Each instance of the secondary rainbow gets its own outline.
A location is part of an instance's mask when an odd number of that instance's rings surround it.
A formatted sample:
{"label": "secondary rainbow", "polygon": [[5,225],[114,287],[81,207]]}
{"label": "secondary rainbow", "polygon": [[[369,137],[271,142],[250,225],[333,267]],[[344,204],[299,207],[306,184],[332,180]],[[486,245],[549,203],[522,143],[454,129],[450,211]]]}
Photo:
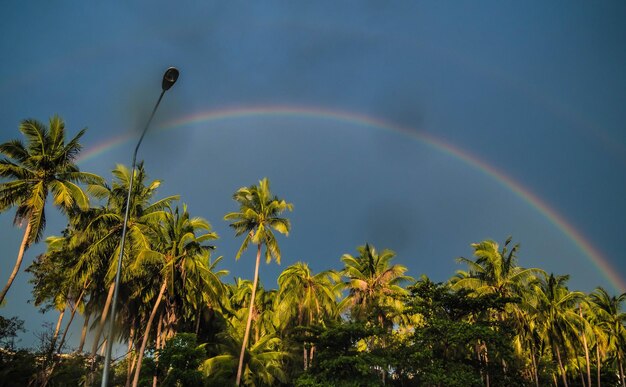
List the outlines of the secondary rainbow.
{"label": "secondary rainbow", "polygon": [[[164,124],[155,129],[160,131],[176,129],[199,123],[216,122],[222,120],[240,119],[247,117],[285,117],[323,119],[371,128],[389,130],[411,137],[437,150],[445,153],[477,169],[483,173],[493,178],[537,210],[566,235],[599,269],[616,289],[621,292],[626,291],[626,283],[599,250],[557,212],[551,208],[542,200],[530,191],[495,167],[488,164],[470,153],[429,134],[393,124],[371,117],[357,113],[318,108],[285,106],[264,106],[260,107],[244,107],[203,112],[191,115]],[[78,161],[84,161],[98,156],[109,150],[134,138],[129,134],[125,134],[98,145],[85,151]]]}

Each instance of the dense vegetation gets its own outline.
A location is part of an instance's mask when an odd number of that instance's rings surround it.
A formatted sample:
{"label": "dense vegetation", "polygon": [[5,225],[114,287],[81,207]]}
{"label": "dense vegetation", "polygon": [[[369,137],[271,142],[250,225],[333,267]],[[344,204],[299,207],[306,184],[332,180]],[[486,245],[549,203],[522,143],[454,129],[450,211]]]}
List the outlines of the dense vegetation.
{"label": "dense vegetation", "polygon": [[[79,171],[73,161],[80,150],[82,132],[65,144],[63,121],[54,116],[48,126],[31,119],[19,126],[27,143],[15,140],[0,145],[0,211],[16,208],[16,223],[26,225],[14,272],[1,295],[7,294],[20,266],[25,250],[41,238],[45,224],[44,208],[48,194],[67,217],[69,225],[59,235],[46,238],[47,250],[28,267],[35,306],[58,312],[58,322],[36,350],[17,349],[13,340],[24,327],[18,318],[0,317],[0,385],[98,385],[101,377],[103,343],[108,340],[128,346],[126,355],[114,361],[112,384],[178,386],[227,385],[368,386],[457,386],[624,385],[624,356],[626,352],[626,313],[622,311],[626,293],[615,297],[600,287],[590,294],[568,290],[567,277],[517,265],[518,246],[507,239],[502,245],[488,240],[472,244],[473,257],[458,259],[465,266],[444,283],[433,283],[425,274],[418,279],[407,276],[407,267],[393,262],[395,253],[366,244],[341,257],[338,266],[316,274],[302,261],[285,268],[278,278],[276,288],[264,287],[259,279],[260,260],[281,262],[278,234],[289,234],[290,222],[284,215],[293,205],[272,195],[268,179],[236,191],[233,198],[239,209],[224,216],[242,241],[237,260],[251,244],[257,248],[254,280],[237,279],[234,283],[223,282],[226,273],[211,254],[217,237],[207,220],[193,216],[177,196],[157,199],[158,180],[150,180],[142,164],[133,172],[119,164],[109,180]],[[128,185],[134,172],[134,182],[129,208],[129,227],[122,257],[121,303],[112,337],[105,328],[113,291]],[[65,351],[66,332],[74,321],[83,321],[81,341],[71,354]],[[88,331],[93,339],[90,349],[85,347]]]}

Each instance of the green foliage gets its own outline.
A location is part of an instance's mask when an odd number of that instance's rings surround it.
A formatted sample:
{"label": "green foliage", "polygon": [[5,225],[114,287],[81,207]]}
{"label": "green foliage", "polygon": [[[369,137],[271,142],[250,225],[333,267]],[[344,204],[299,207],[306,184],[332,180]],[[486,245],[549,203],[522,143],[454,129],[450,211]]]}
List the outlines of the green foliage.
{"label": "green foliage", "polygon": [[60,359],[53,372],[48,383],[48,386],[67,386],[74,385],[87,375],[89,361],[84,355],[73,355],[71,356],[65,356]]}
{"label": "green foliage", "polygon": [[[492,321],[484,316],[489,316],[489,311],[502,311],[511,300],[503,298],[496,294],[472,295],[470,291],[454,291],[446,285],[433,283],[424,277],[410,288],[411,295],[407,303],[412,312],[424,316],[423,325],[415,329],[411,339],[400,345],[399,353],[403,353],[402,369],[402,377],[411,379],[421,385],[435,385],[458,386],[480,385],[484,383],[484,375],[489,374],[491,383],[495,385],[515,385],[518,370],[512,365],[516,364],[512,346],[513,332],[505,321]],[[479,360],[478,351],[489,350],[489,363]],[[501,371],[501,361],[508,365],[506,373]]]}
{"label": "green foliage", "polygon": [[383,334],[382,328],[354,322],[345,322],[330,325],[317,337],[310,340],[315,343],[317,354],[312,367],[299,377],[295,385],[300,386],[316,386],[320,385],[349,386],[378,386],[383,384],[380,370],[387,368],[388,360],[383,351],[367,351],[362,348],[362,344],[379,335]]}
{"label": "green foliage", "polygon": [[29,385],[29,383],[36,375],[38,371],[36,359],[37,358],[35,354],[27,350],[19,350],[15,352],[11,351],[0,350],[0,387],[21,386],[21,387]]}
{"label": "green foliage", "polygon": [[160,386],[203,386],[203,376],[199,368],[202,362],[206,359],[207,355],[203,346],[198,346],[195,334],[187,333],[178,333],[168,341],[163,349],[159,351],[159,357],[158,368],[161,382]]}
{"label": "green foliage", "polygon": [[[247,348],[244,354],[244,364],[241,382],[245,385],[272,386],[287,382],[287,374],[284,366],[290,354],[284,350],[283,340],[273,334],[266,334]],[[209,385],[234,384],[238,365],[238,357],[241,346],[243,332],[230,329],[221,335],[219,344],[214,352],[218,354],[211,357],[202,364],[201,368]]]}
{"label": "green foliage", "polygon": [[6,318],[0,315],[0,348],[8,350],[15,350],[15,340],[20,332],[24,332],[24,321],[19,319],[16,317]]}

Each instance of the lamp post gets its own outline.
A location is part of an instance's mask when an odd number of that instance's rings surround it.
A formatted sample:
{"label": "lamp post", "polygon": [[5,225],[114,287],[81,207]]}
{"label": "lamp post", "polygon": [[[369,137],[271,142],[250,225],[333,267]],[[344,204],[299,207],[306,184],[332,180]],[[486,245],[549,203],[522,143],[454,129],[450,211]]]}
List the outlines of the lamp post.
{"label": "lamp post", "polygon": [[109,373],[111,358],[115,317],[117,300],[118,296],[122,262],[129,212],[136,162],[137,153],[141,143],[148,129],[158,107],[166,91],[170,89],[178,79],[179,71],[174,67],[169,67],[163,75],[162,86],[162,91],[153,109],[151,114],[134,150],[131,170],[131,174],[126,203],[125,214],[123,224],[120,248],[120,253],[118,258],[114,292],[112,302],[109,326],[109,332],[106,345],[102,382],[101,387],[108,387]]}

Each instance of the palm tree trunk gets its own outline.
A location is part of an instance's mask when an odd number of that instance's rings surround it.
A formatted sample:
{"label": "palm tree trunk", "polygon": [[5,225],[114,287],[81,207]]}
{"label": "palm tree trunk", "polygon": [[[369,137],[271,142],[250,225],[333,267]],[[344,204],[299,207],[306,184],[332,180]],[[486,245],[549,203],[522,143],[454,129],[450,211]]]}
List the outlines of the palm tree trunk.
{"label": "palm tree trunk", "polygon": [[624,376],[624,372],[621,355],[620,347],[618,345],[617,350],[617,358],[619,367],[620,375],[620,381],[622,386],[625,387],[626,387],[626,384]]}
{"label": "palm tree trunk", "polygon": [[58,346],[57,353],[60,353],[61,351],[66,338],[66,336],[75,316],[75,314],[79,304],[83,297],[87,287],[88,283],[86,282],[79,296],[76,300],[74,305],[71,309],[71,313],[70,318],[64,330],[64,332],[62,336]]}
{"label": "palm tree trunk", "polygon": [[537,366],[537,362],[536,362],[534,346],[531,343],[530,347],[531,357],[533,372],[536,387],[539,387],[539,383]]}
{"label": "palm tree trunk", "polygon": [[65,308],[60,312],[55,329],[50,345],[50,354],[52,354],[55,350],[56,346],[56,342],[60,331],[60,329],[65,312]]}
{"label": "palm tree trunk", "polygon": [[60,354],[61,353],[63,345],[64,345],[67,334],[72,322],[75,316],[76,308],[77,307],[73,307],[71,311],[70,318],[64,330],[58,345],[56,353]]}
{"label": "palm tree trunk", "polygon": [[562,362],[560,353],[558,345],[555,345],[555,348],[557,356],[559,366],[560,372],[561,370],[562,377],[564,384],[565,387],[568,387],[567,378],[567,376]]}
{"label": "palm tree trunk", "polygon": [[489,362],[488,358],[487,347],[485,343],[484,343],[481,345],[483,349],[484,347],[484,356],[486,368],[486,375],[485,379],[486,383],[486,387],[490,387],[490,383],[489,366]]}
{"label": "palm tree trunk", "polygon": [[577,365],[581,382],[581,386],[583,387],[587,387],[584,375],[580,362],[579,357],[575,353]]}
{"label": "palm tree trunk", "polygon": [[92,346],[91,357],[95,358],[98,350],[100,338],[102,334],[105,325],[113,295],[115,286],[115,283],[112,283],[109,288],[108,294],[102,312],[100,322],[97,329]]}
{"label": "palm tree trunk", "polygon": [[77,350],[78,353],[82,353],[86,339],[88,328],[91,313],[86,313],[83,326],[81,333],[81,337],[78,349]]}
{"label": "palm tree trunk", "polygon": [[104,355],[106,348],[107,342],[109,338],[108,336],[109,335],[105,336],[103,341],[100,347],[100,356],[104,357]]}
{"label": "palm tree trunk", "polygon": [[306,348],[306,343],[303,343],[303,368],[305,372],[307,369],[307,358],[308,352]]}
{"label": "palm tree trunk", "polygon": [[163,336],[162,334],[163,341],[172,337],[177,333],[175,327],[177,322],[177,318],[175,310],[176,306],[175,304],[171,305],[168,304],[166,307],[166,312],[164,320],[165,321]]}
{"label": "palm tree trunk", "polygon": [[153,387],[157,387],[158,381],[158,359],[159,361],[158,354],[158,350],[163,348],[165,343],[161,341],[162,330],[163,322],[162,315],[158,319],[156,339],[156,347],[155,368],[153,378]]}
{"label": "palm tree trunk", "polygon": [[[588,386],[591,387],[591,381],[590,360],[589,351],[588,347],[588,343],[586,337],[586,335],[583,328],[581,332],[585,354],[586,361],[587,383]],[[583,317],[581,305],[579,303],[579,314],[582,320]]]}
{"label": "palm tree trunk", "polygon": [[203,308],[199,307],[196,319],[195,331],[195,335],[197,336],[199,332],[201,316],[202,309]]}
{"label": "palm tree trunk", "polygon": [[131,357],[128,361],[127,372],[125,387],[130,387],[131,380],[131,376],[134,368],[135,367],[136,355],[132,350],[135,343],[134,342],[135,333],[134,324],[134,318],[133,323],[130,328],[130,332],[128,346],[128,352]]}
{"label": "palm tree trunk", "polygon": [[16,276],[19,271],[23,258],[26,248],[27,250],[28,241],[30,237],[31,228],[30,219],[30,215],[26,220],[27,224],[18,254],[18,256],[12,272],[9,278],[7,283],[0,294],[0,305],[2,305],[4,301],[5,297],[13,282]]}
{"label": "palm tree trunk", "polygon": [[[484,382],[486,387],[489,387],[489,377],[488,370],[485,369],[485,372],[483,372],[483,366],[482,368],[483,360],[483,356],[482,351],[483,345],[481,341],[480,340],[476,342],[475,346],[475,350],[478,362],[480,366],[480,372],[481,378]],[[486,353],[484,357],[486,358]]]}
{"label": "palm tree trunk", "polygon": [[41,383],[41,387],[46,387],[53,372],[56,365],[54,358],[56,343],[64,315],[65,311],[65,307],[60,313],[57,322],[54,333],[51,339],[50,344],[45,357],[44,363],[43,378]]}
{"label": "palm tree trunk", "polygon": [[236,385],[239,386],[240,384],[243,367],[243,363],[245,351],[248,343],[248,339],[250,331],[251,325],[257,286],[258,282],[259,272],[261,253],[261,244],[258,244],[256,261],[254,278],[249,310],[246,327],[244,335],[239,361],[237,374],[236,379]]}
{"label": "palm tree trunk", "polygon": [[601,385],[601,366],[600,355],[599,344],[600,343],[596,342],[596,351],[597,375],[597,386],[600,387]]}
{"label": "palm tree trunk", "polygon": [[165,279],[162,285],[158,296],[148,321],[146,327],[141,346],[137,356],[137,363],[134,377],[132,386],[137,387],[139,379],[140,372],[142,364],[143,356],[147,343],[151,326],[167,286],[167,279]]}

